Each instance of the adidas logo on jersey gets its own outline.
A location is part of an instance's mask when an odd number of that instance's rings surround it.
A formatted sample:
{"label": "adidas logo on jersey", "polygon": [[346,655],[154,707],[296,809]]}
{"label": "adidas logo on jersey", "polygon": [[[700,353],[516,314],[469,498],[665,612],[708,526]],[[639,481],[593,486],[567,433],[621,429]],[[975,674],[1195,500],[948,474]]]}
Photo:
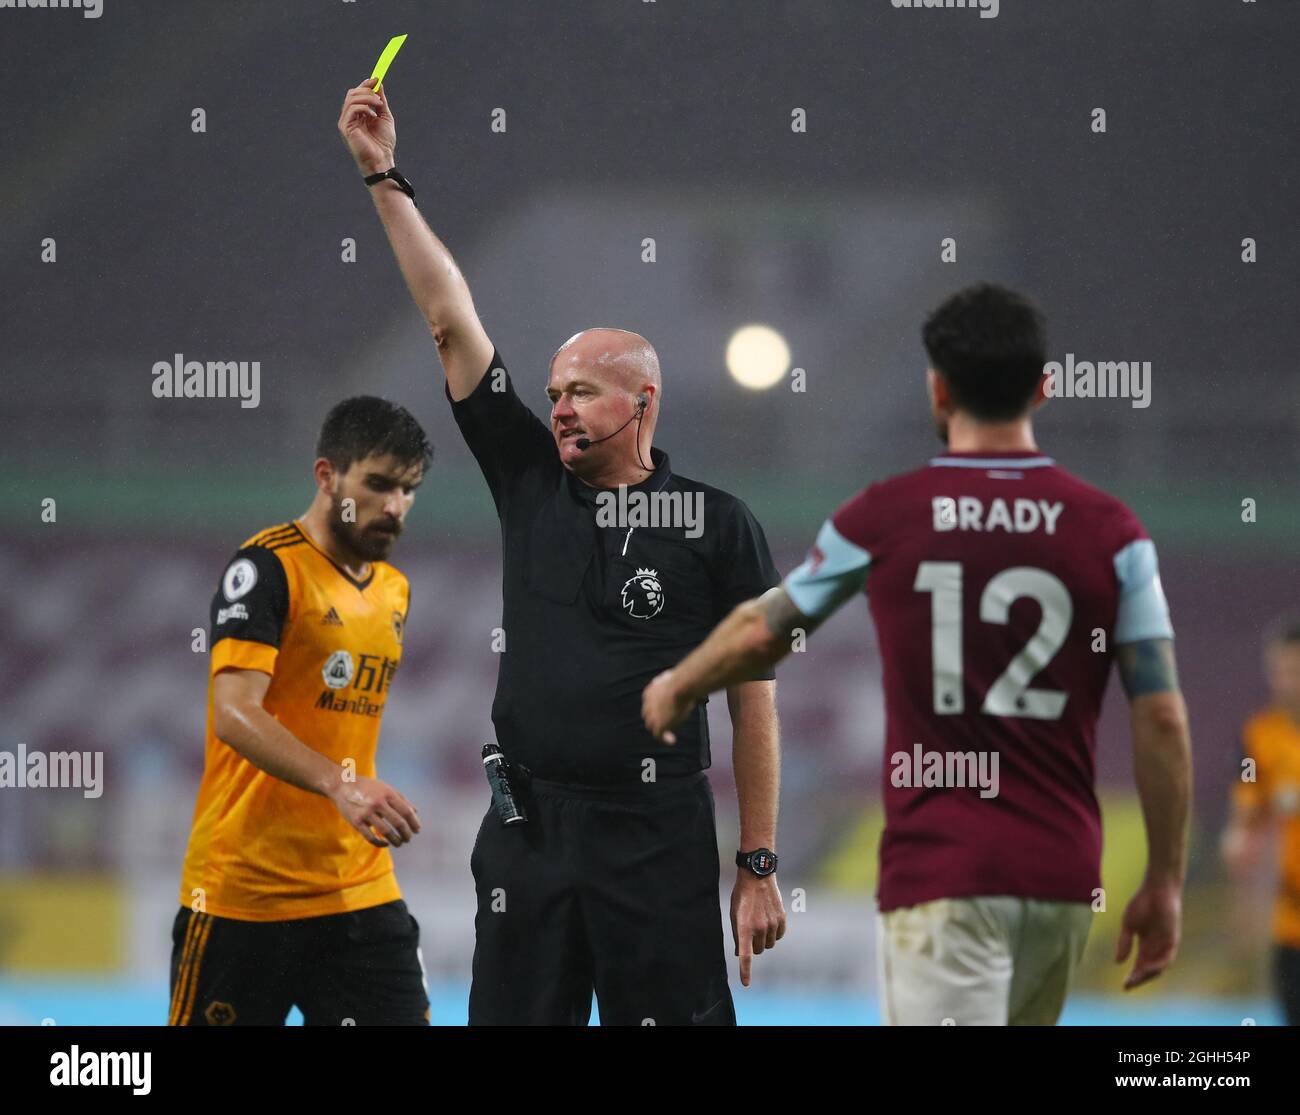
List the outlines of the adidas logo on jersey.
{"label": "adidas logo on jersey", "polygon": [[327,625],[342,626],[343,622],[334,607],[330,607],[321,620],[322,625]]}

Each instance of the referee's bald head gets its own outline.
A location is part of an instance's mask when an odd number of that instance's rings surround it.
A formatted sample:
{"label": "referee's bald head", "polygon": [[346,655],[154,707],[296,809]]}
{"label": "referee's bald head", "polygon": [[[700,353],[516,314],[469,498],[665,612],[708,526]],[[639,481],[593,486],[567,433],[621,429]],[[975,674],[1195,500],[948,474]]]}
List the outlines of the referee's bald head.
{"label": "referee's bald head", "polygon": [[562,365],[577,368],[610,384],[620,386],[634,394],[640,392],[647,385],[653,385],[655,399],[663,387],[657,352],[647,339],[637,333],[613,327],[594,327],[582,331],[569,338],[552,357],[551,368],[554,373],[558,360]]}

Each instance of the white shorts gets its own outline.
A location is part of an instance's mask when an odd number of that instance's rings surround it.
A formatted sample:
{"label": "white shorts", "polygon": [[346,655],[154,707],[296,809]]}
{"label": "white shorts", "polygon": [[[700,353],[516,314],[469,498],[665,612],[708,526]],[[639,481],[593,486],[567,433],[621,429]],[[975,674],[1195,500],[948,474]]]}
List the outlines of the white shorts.
{"label": "white shorts", "polygon": [[1090,904],[1005,897],[974,897],[936,900],[878,915],[878,967],[882,1021],[887,1025],[1053,1025],[1057,1021],[1086,942],[1093,914]]}

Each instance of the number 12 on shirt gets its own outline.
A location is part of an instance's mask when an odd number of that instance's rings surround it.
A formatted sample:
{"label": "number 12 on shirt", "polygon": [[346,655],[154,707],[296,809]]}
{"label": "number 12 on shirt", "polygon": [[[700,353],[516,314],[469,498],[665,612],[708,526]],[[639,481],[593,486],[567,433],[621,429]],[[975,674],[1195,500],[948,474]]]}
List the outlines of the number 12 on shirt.
{"label": "number 12 on shirt", "polygon": [[[1029,687],[1029,682],[1054,658],[1069,632],[1073,611],[1071,596],[1061,579],[1041,569],[1021,565],[1004,570],[989,581],[980,597],[980,619],[986,623],[1007,624],[1012,602],[1025,596],[1039,603],[1042,615],[1038,629],[988,690],[981,708],[984,714],[1050,720],[1059,720],[1069,695],[1061,691]],[[962,651],[962,616],[963,568],[960,562],[926,561],[919,565],[913,589],[931,594],[931,647],[935,714],[953,715],[965,712]]]}

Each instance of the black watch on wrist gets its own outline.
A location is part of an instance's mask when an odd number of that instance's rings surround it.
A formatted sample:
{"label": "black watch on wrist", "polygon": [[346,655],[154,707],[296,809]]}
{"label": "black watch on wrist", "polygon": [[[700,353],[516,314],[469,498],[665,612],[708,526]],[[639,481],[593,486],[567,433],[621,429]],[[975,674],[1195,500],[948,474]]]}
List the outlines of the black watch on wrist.
{"label": "black watch on wrist", "polygon": [[395,166],[386,171],[364,177],[365,184],[370,187],[384,180],[393,180],[399,187],[412,201],[418,208],[413,187],[408,181]]}
{"label": "black watch on wrist", "polygon": [[768,848],[760,848],[747,853],[738,851],[736,855],[736,863],[738,867],[746,868],[758,877],[766,877],[776,872],[778,861],[778,856]]}

